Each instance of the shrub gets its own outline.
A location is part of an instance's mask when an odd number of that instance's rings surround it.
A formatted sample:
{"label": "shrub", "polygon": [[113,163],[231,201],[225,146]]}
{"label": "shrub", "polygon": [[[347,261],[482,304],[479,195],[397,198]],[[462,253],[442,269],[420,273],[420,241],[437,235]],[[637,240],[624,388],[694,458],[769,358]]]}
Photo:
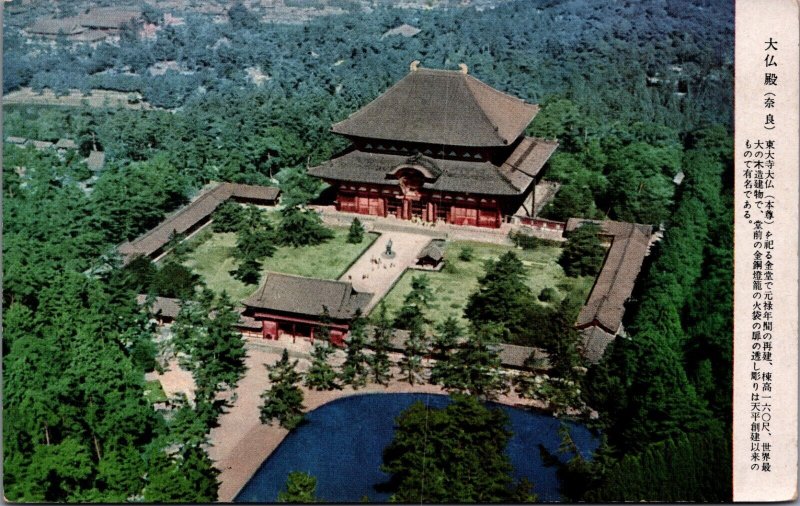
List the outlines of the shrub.
{"label": "shrub", "polygon": [[538,300],[544,302],[551,302],[556,300],[558,293],[554,288],[550,287],[545,287],[547,288],[542,289],[538,296]]}
{"label": "shrub", "polygon": [[470,246],[464,246],[460,251],[458,257],[461,261],[470,262],[474,257],[474,249]]}
{"label": "shrub", "polygon": [[523,249],[528,250],[534,249],[538,247],[557,244],[557,242],[539,238],[522,232],[513,232],[509,233],[509,237],[515,245]]}

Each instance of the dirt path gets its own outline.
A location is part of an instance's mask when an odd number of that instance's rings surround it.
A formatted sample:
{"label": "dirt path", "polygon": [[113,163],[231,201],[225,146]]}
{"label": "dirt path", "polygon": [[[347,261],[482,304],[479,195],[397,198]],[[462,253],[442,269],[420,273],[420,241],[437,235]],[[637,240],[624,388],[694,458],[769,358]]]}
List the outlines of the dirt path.
{"label": "dirt path", "polygon": [[[374,293],[373,298],[364,310],[365,315],[382,299],[407,268],[416,262],[416,256],[431,239],[430,236],[405,232],[397,232],[393,231],[383,233],[342,276],[339,280],[351,282],[357,291]],[[386,258],[383,254],[390,239],[396,256],[392,259]]]}

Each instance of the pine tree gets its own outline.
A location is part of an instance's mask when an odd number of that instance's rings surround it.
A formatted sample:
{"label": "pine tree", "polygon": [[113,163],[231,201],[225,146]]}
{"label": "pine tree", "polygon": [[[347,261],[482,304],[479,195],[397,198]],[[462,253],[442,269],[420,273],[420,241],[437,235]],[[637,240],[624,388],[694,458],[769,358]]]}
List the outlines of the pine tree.
{"label": "pine tree", "polygon": [[603,247],[598,236],[600,230],[597,225],[589,223],[581,226],[570,234],[566,245],[562,251],[558,261],[567,275],[572,277],[583,276],[594,276],[599,272],[607,251]]}
{"label": "pine tree", "polygon": [[244,210],[241,205],[230,199],[219,206],[212,215],[212,230],[219,233],[230,232],[237,232],[241,230],[244,218]]}
{"label": "pine tree", "polygon": [[325,390],[342,389],[338,382],[338,374],[328,361],[329,358],[333,351],[327,341],[318,340],[314,345],[312,353],[312,362],[310,367],[305,376],[305,385],[315,390]]}
{"label": "pine tree", "polygon": [[410,327],[408,331],[408,337],[405,343],[404,351],[398,365],[406,381],[412,385],[422,380],[421,376],[423,369],[423,357],[429,353],[429,345],[426,333],[426,328],[425,323],[421,314],[409,322]]}
{"label": "pine tree", "polygon": [[470,337],[453,353],[448,361],[447,373],[441,380],[445,389],[452,392],[467,393],[483,399],[493,399],[508,390],[508,386],[502,370],[498,346],[498,337],[502,332],[498,326],[484,326],[474,331]]}
{"label": "pine tree", "polygon": [[411,284],[411,290],[405,297],[404,302],[395,318],[394,323],[394,328],[409,330],[413,324],[414,319],[421,318],[426,324],[425,310],[431,307],[434,300],[428,276],[423,274],[419,276],[413,276]]}
{"label": "pine tree", "polygon": [[[238,260],[238,267],[232,273],[234,277],[248,284],[256,284],[260,281],[261,260],[266,257],[271,257],[276,250],[274,243],[274,233],[260,215],[260,211],[256,211],[258,215],[248,210],[245,214],[244,224],[238,233],[236,246],[233,257]],[[249,226],[252,222],[256,226]]]}
{"label": "pine tree", "polygon": [[215,400],[220,391],[234,389],[245,370],[244,360],[246,356],[245,341],[235,327],[239,319],[239,315],[232,300],[224,291],[216,302],[211,292],[205,291],[198,302],[190,301],[183,305],[174,326],[174,340],[177,350],[184,354],[182,364],[192,372],[196,387],[195,395],[198,413],[202,413],[209,426],[215,421],[220,409]]}
{"label": "pine tree", "polygon": [[272,386],[260,396],[263,400],[260,410],[260,419],[263,424],[272,424],[273,420],[277,420],[281,426],[290,430],[296,427],[303,421],[303,394],[298,385],[301,378],[296,369],[298,361],[290,362],[288,352],[285,348],[280,360],[272,366],[267,366],[268,375]]}
{"label": "pine tree", "polygon": [[366,385],[368,379],[369,371],[368,366],[369,360],[364,351],[366,345],[364,321],[359,312],[351,323],[350,331],[350,335],[346,341],[346,358],[341,371],[341,376],[342,380],[356,389]]}
{"label": "pine tree", "polygon": [[429,408],[419,401],[400,414],[392,442],[384,451],[382,471],[392,474],[388,484],[393,502],[410,503],[456,503],[513,502],[532,499],[528,482],[513,483],[511,464],[505,451],[512,434],[507,430],[508,416],[501,409],[488,409],[471,396],[453,396],[453,402],[443,409]]}
{"label": "pine tree", "polygon": [[302,503],[307,504],[319,501],[316,495],[317,479],[311,475],[301,472],[291,472],[288,476],[285,489],[278,493],[278,502],[285,503]]}
{"label": "pine tree", "polygon": [[363,226],[361,222],[358,218],[354,218],[350,226],[347,238],[347,242],[353,244],[360,244],[363,240],[365,231]]}
{"label": "pine tree", "polygon": [[511,251],[501,256],[497,261],[487,263],[485,275],[479,279],[479,290],[470,296],[464,311],[465,317],[477,328],[488,323],[497,323],[502,325],[505,331],[504,340],[516,336],[525,335],[528,330],[527,313],[530,306],[535,303],[530,288],[524,283],[526,272],[523,265],[515,253]]}
{"label": "pine tree", "polygon": [[391,367],[391,363],[388,353],[390,342],[393,330],[389,321],[385,304],[381,303],[378,309],[378,312],[374,322],[374,330],[372,342],[372,348],[374,353],[369,359],[369,363],[373,379],[377,384],[387,385],[392,378]]}
{"label": "pine tree", "polygon": [[294,247],[320,244],[327,241],[333,237],[333,232],[324,225],[320,217],[315,211],[298,207],[286,207],[281,212],[281,220],[277,230],[279,240],[282,244]]}
{"label": "pine tree", "polygon": [[451,359],[452,352],[458,343],[463,334],[463,330],[457,319],[451,316],[437,326],[432,343],[432,350],[436,363],[432,366],[430,381],[435,384],[442,384],[450,374],[450,370],[453,365]]}

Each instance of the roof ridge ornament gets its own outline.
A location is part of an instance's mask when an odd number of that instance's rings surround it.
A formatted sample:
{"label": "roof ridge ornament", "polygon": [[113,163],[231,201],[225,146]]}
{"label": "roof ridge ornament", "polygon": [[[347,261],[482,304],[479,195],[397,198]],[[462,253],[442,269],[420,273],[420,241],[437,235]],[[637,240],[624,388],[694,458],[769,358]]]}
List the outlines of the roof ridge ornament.
{"label": "roof ridge ornament", "polygon": [[468,73],[468,66],[464,63],[459,63],[460,72],[465,75],[469,74]]}
{"label": "roof ridge ornament", "polygon": [[420,63],[420,61],[419,60],[415,60],[411,62],[410,66],[410,70],[411,72],[415,72],[418,70]]}

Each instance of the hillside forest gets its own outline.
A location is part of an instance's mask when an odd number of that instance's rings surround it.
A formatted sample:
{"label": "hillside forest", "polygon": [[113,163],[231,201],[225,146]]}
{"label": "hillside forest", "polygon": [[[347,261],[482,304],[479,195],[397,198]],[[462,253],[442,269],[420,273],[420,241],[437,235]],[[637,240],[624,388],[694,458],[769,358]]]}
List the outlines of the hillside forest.
{"label": "hillside forest", "polygon": [[[733,4],[724,0],[657,0],[608,2],[597,0],[517,0],[482,9],[449,6],[420,10],[346,3],[347,15],[319,17],[301,24],[270,23],[239,2],[230,6],[225,23],[187,12],[184,25],[163,27],[154,37],[143,37],[135,25],[124,29],[119,40],[92,45],[30,39],[22,29],[37,16],[37,9],[4,18],[3,90],[111,90],[140,95],[152,108],[4,105],[3,134],[41,140],[74,139],[78,148],[63,154],[3,143],[3,272],[4,494],[14,502],[206,502],[216,500],[217,472],[202,447],[219,411],[214,394],[235,384],[242,371],[235,363],[216,369],[193,363],[208,402],[185,403],[166,419],[144,397],[144,373],[156,368],[152,324],[135,303],[139,287],[121,263],[115,245],[140,235],[186,202],[211,180],[281,186],[285,195],[314,194],[304,169],[324,161],[347,145],[329,129],[405,75],[413,59],[426,67],[456,69],[463,61],[472,75],[498,89],[543,107],[527,133],[559,140],[560,146],[545,170],[563,186],[543,216],[559,220],[575,216],[617,219],[663,227],[664,235],[647,260],[626,313],[626,337],[615,342],[581,379],[580,400],[600,414],[591,424],[603,441],[592,459],[575,458],[559,468],[564,499],[572,501],[663,500],[730,501],[732,305],[732,114]],[[210,330],[197,347],[211,349],[227,340],[234,304],[199,287],[191,290],[193,322]],[[107,153],[104,170],[92,173],[83,160],[94,148]],[[422,30],[415,37],[381,35],[404,22]],[[164,11],[157,4],[143,4],[145,19],[162,19]],[[166,73],[154,76],[149,70],[158,62],[174,62]],[[254,68],[266,79],[251,79]]]}

